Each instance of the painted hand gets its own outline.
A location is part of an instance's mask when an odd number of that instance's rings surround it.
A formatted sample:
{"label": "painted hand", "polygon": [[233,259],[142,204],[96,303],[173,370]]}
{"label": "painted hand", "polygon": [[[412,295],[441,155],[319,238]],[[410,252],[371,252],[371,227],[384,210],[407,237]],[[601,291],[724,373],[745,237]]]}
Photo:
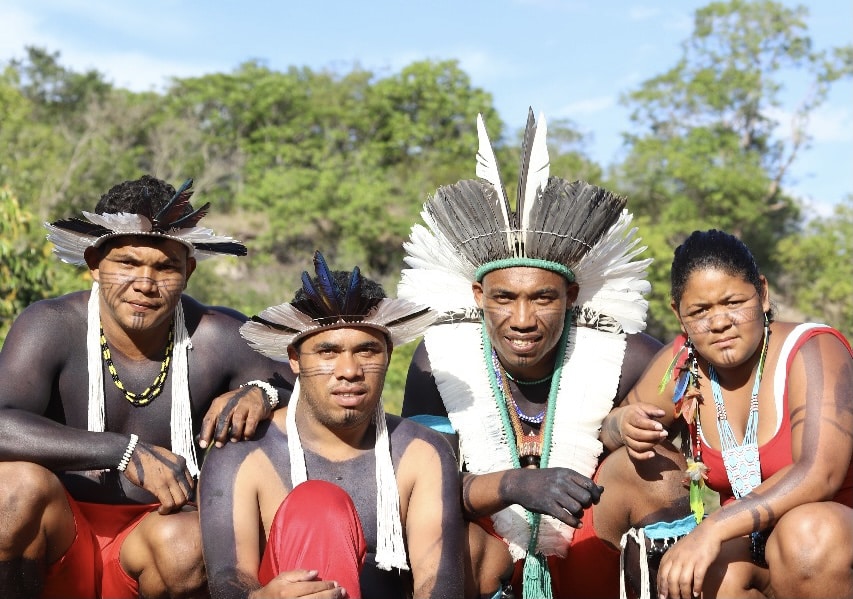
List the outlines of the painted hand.
{"label": "painted hand", "polygon": [[509,471],[505,474],[500,484],[501,499],[510,504],[518,504],[534,512],[549,515],[573,527],[579,527],[583,511],[599,501],[603,488],[597,485],[590,479],[572,470],[565,468],[553,468],[537,469],[523,468]]}
{"label": "painted hand", "polygon": [[187,468],[185,459],[164,448],[145,443],[140,441],[137,445],[124,474],[133,484],[145,489],[154,495],[160,504],[158,512],[162,514],[176,512],[189,501],[193,491],[195,483]]}
{"label": "painted hand", "polygon": [[226,393],[214,399],[203,420],[198,440],[201,448],[206,448],[213,440],[218,448],[229,441],[235,442],[253,437],[260,422],[269,419],[272,414],[269,404],[260,388],[253,386],[244,386]]}

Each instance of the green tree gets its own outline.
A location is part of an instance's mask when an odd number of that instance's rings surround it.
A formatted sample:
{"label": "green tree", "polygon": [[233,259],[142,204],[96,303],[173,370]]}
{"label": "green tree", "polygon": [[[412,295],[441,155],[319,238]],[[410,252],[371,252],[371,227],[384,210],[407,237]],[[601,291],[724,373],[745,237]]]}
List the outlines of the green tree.
{"label": "green tree", "polygon": [[32,214],[21,208],[17,199],[8,186],[0,186],[0,341],[4,340],[12,322],[19,312],[33,302],[85,286],[84,271],[58,267],[59,261],[52,257],[50,244],[44,240],[43,231],[34,221]]}
{"label": "green tree", "polygon": [[804,314],[805,318],[822,321],[838,328],[849,338],[853,335],[853,195],[848,195],[844,201],[836,206],[831,216],[810,221],[802,232],[786,238],[779,243],[780,260],[786,264],[785,273],[779,283],[785,293],[786,302]]}
{"label": "green tree", "polygon": [[[752,248],[761,266],[771,274],[778,272],[776,245],[798,226],[799,206],[783,189],[791,166],[809,142],[806,126],[809,117],[825,99],[832,82],[851,73],[848,49],[815,50],[805,25],[806,7],[790,8],[771,0],[711,2],[696,12],[693,33],[683,44],[683,55],[671,69],[647,81],[623,99],[632,109],[633,132],[625,135],[630,154],[614,173],[619,185],[631,198],[631,207],[646,225],[641,232],[658,262],[653,265],[650,333],[668,336],[675,324],[668,311],[668,268],[673,250],[693,229],[721,228],[740,236]],[[805,81],[804,92],[791,107],[782,84],[782,75],[793,72]],[[775,115],[787,111],[791,113],[788,135]]]}

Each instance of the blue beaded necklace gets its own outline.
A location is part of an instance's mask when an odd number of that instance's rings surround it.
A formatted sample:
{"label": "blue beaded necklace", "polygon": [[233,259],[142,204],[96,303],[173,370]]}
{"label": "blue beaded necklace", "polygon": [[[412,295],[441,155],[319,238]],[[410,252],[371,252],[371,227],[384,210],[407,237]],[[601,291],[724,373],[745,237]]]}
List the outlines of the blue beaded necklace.
{"label": "blue beaded necklace", "polygon": [[721,451],[727,475],[735,497],[739,498],[747,494],[761,482],[760,459],[757,442],[758,418],[758,394],[767,354],[769,339],[769,325],[765,324],[763,347],[755,371],[755,377],[750,402],[750,409],[743,441],[739,445],[729,423],[717,372],[709,363],[709,377],[717,414],[717,425],[721,446]]}

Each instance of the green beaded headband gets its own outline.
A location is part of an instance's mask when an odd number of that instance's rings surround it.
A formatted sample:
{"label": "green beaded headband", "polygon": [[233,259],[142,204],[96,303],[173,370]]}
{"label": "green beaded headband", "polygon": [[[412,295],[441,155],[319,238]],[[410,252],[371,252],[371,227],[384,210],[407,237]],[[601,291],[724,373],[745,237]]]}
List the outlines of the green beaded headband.
{"label": "green beaded headband", "polygon": [[488,262],[480,266],[476,271],[476,281],[481,282],[485,275],[493,271],[507,268],[520,267],[528,267],[537,268],[554,272],[563,276],[571,283],[575,282],[575,276],[572,270],[563,264],[551,261],[533,258],[517,257],[519,258],[509,258]]}

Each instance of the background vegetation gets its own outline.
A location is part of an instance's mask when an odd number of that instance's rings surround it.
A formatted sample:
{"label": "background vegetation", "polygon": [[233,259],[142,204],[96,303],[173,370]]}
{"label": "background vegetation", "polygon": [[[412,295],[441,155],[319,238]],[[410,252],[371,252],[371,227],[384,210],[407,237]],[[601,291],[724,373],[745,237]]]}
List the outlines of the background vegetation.
{"label": "background vegetation", "polygon": [[[248,259],[219,259],[203,265],[191,280],[190,293],[205,302],[233,306],[248,314],[290,299],[314,249],[321,249],[334,267],[359,266],[393,295],[403,262],[402,245],[426,198],[437,186],[473,176],[477,112],[484,116],[507,180],[516,172],[519,131],[505,128],[488,91],[474,87],[456,62],[417,62],[386,78],[358,69],[348,72],[317,71],[293,66],[283,73],[249,61],[231,72],[174,80],[163,93],[136,93],[110,85],[98,71],[76,72],[63,67],[59,53],[28,46],[19,58],[0,67],[0,340],[16,314],[32,301],[88,286],[87,273],[56,263],[45,240],[41,222],[93,208],[99,196],[115,183],[149,173],[176,184],[193,176],[199,199],[214,203],[205,225],[248,242]],[[694,29],[672,67],[626,94],[622,100],[632,111],[631,132],[626,132],[624,161],[604,167],[585,154],[585,141],[570,121],[548,122],[553,174],[587,180],[626,195],[652,258],[649,333],[665,339],[675,330],[668,306],[668,270],[673,248],[693,230],[714,227],[734,232],[750,244],[769,279],[780,316],[823,320],[853,335],[853,198],[847,196],[830,218],[806,218],[797,200],[785,192],[789,170],[810,142],[804,126],[836,80],[853,75],[853,47],[814,49],[805,24],[806,8],[791,9],[770,0],[713,2],[695,12]],[[386,397],[389,410],[398,411],[411,345],[395,351]],[[783,93],[799,99],[794,135],[780,135],[772,117]],[[803,84],[798,90],[783,89],[782,75],[794,72]]]}

